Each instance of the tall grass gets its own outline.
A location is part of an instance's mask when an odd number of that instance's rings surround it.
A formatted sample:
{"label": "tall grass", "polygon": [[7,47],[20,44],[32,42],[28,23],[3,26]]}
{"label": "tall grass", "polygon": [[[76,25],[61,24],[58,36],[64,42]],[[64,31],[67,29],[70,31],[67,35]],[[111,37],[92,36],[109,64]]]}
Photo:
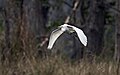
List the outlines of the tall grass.
{"label": "tall grass", "polygon": [[33,57],[32,58],[24,57],[22,58],[24,59],[19,60],[19,61],[8,64],[7,63],[3,65],[1,69],[2,69],[2,75],[120,75],[120,68],[119,71],[116,70],[118,70],[118,66],[116,62],[112,61],[99,61],[99,62],[95,60],[90,62],[84,59],[82,59],[78,62],[79,61],[71,62],[71,60],[61,58],[61,56],[50,56],[42,59],[38,59],[37,57],[37,59]]}

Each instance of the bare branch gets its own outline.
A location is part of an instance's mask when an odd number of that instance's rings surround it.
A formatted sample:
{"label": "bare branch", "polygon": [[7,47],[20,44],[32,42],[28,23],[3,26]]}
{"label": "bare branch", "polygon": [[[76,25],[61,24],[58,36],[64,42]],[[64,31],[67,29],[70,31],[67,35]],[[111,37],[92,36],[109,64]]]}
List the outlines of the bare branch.
{"label": "bare branch", "polygon": [[76,11],[80,3],[80,0],[76,0],[76,3],[75,1],[74,6],[72,10],[70,15],[66,18],[65,23],[69,23],[71,16],[74,15],[74,14]]}

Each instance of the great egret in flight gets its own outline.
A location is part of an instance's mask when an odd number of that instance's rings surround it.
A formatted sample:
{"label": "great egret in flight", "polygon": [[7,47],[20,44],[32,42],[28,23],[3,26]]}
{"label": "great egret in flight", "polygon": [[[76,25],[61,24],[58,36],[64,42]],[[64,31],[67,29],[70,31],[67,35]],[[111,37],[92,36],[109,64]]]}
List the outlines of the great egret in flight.
{"label": "great egret in flight", "polygon": [[59,25],[58,29],[55,30],[51,33],[48,46],[47,49],[51,49],[53,46],[58,37],[64,32],[67,31],[70,33],[76,32],[77,34],[79,39],[84,46],[88,45],[87,44],[87,37],[86,36],[82,30],[74,26],[68,25],[69,24],[64,24],[60,26]]}

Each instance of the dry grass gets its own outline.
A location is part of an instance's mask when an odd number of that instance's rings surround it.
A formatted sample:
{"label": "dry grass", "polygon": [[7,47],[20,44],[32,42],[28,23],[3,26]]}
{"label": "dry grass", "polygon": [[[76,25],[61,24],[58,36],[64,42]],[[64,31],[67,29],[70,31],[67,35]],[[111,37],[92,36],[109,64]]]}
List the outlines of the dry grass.
{"label": "dry grass", "polygon": [[78,64],[78,62],[70,62],[72,61],[65,59],[67,60],[62,59],[61,57],[57,56],[53,57],[52,56],[48,57],[44,59],[27,58],[25,58],[18,61],[20,62],[16,62],[9,64],[4,65],[4,67],[2,69],[2,75],[120,75],[120,68],[118,72],[117,73],[118,67],[118,66],[115,62],[107,61],[102,61],[98,62],[94,60],[93,62],[89,62],[85,60],[81,60]]}

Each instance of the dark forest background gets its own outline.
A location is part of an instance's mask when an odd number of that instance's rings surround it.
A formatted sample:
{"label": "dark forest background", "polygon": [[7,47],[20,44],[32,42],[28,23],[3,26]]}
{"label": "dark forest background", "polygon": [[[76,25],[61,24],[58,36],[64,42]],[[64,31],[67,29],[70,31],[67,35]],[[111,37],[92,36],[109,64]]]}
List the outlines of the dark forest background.
{"label": "dark forest background", "polygon": [[[0,0],[0,74],[3,75],[119,75],[120,73],[120,68],[119,70],[120,62],[120,0]],[[49,39],[51,32],[55,29],[60,25],[66,23],[67,23],[77,27],[83,30],[86,35],[88,39],[88,45],[85,47],[82,45],[77,37],[73,37],[76,35],[69,35],[68,33],[64,33],[56,42],[52,50],[47,50],[47,47]]]}

